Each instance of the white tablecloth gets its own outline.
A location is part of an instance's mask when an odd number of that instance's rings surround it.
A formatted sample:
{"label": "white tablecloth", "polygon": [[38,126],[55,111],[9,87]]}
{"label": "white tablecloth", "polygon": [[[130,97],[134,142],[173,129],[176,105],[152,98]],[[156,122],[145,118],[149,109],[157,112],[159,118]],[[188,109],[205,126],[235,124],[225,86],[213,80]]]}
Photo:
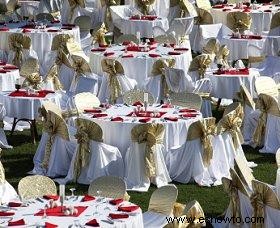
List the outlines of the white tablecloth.
{"label": "white tablecloth", "polygon": [[267,36],[264,45],[263,50],[263,54],[266,56],[279,56],[280,50],[280,36]]}
{"label": "white tablecloth", "polygon": [[[187,73],[192,58],[190,50],[184,52],[180,55],[168,55],[168,51],[173,51],[173,48],[169,48],[161,46],[159,46],[155,49],[148,52],[132,52],[124,53],[124,46],[113,46],[105,51],[107,52],[112,52],[116,53],[108,58],[114,58],[118,60],[122,65],[124,69],[126,76],[136,80],[139,88],[144,88],[148,80],[151,75],[152,68],[155,61],[161,58],[165,58],[163,59],[171,58],[175,59],[175,67],[183,70]],[[104,74],[101,68],[101,60],[105,58],[104,52],[90,52],[90,65],[93,73],[100,75]],[[156,58],[149,57],[149,53],[154,53],[163,55],[162,57]],[[121,55],[127,55],[129,54],[133,54],[134,58],[122,58]]]}
{"label": "white tablecloth", "polygon": [[[101,220],[108,220],[107,216],[111,213],[124,213],[117,211],[118,206],[115,206],[108,203],[110,199],[102,198],[104,199],[98,198],[96,200],[85,202],[81,202],[82,196],[79,196],[78,199],[76,197],[66,200],[65,205],[68,206],[87,206],[87,209],[78,217],[53,216],[49,216],[46,218],[42,218],[42,216],[34,216],[35,213],[39,212],[39,210],[44,209],[44,207],[49,201],[42,199],[39,200],[43,200],[43,203],[35,200],[26,207],[16,208],[15,213],[13,217],[13,221],[18,220],[23,218],[27,226],[36,226],[45,225],[45,222],[47,222],[58,225],[58,227],[68,227],[74,224],[75,221],[79,222],[83,226],[89,221],[95,218],[101,227],[113,227],[132,228],[136,227],[143,228],[143,221],[142,212],[140,208],[134,212],[130,213],[129,218],[125,219],[117,219],[113,220],[114,224],[110,224]],[[123,202],[122,205],[125,206],[130,206],[134,204],[127,202]],[[98,210],[98,214],[96,213]]]}
{"label": "white tablecloth", "polygon": [[38,116],[38,108],[42,106],[42,102],[46,100],[52,101],[53,102],[60,106],[60,102],[59,101],[60,95],[58,94],[48,94],[45,98],[23,97],[13,97],[9,96],[10,92],[8,93],[1,93],[0,96],[0,101],[4,106],[6,110],[6,116],[13,118],[35,120]]}
{"label": "white tablecloth", "polygon": [[30,1],[19,1],[20,9],[19,9],[21,17],[22,16],[24,16],[29,17],[30,15],[35,16],[38,12],[40,1],[32,1],[28,0]]}
{"label": "white tablecloth", "polygon": [[[251,15],[252,19],[251,31],[256,32],[260,34],[264,31],[269,31],[270,27],[271,19],[273,15],[274,14],[278,11],[279,7],[274,5],[275,6],[269,5],[264,5],[258,4],[259,9],[248,12]],[[230,12],[244,11],[241,9],[234,9],[235,5],[230,5],[232,6],[227,6],[222,9],[218,9],[214,8],[211,9],[211,13],[213,17],[214,23],[221,23],[225,25],[227,25],[227,14]],[[271,12],[264,12],[267,10],[271,10]],[[223,10],[226,9],[231,9],[227,11]]]}
{"label": "white tablecloth", "polygon": [[[4,73],[0,73],[0,90],[1,92],[6,91],[11,91],[15,89],[16,80],[20,78],[19,70],[8,70],[11,72]],[[1,70],[1,66],[0,68]]]}
{"label": "white tablecloth", "polygon": [[260,76],[258,71],[257,71],[253,69],[249,69],[249,75],[215,75],[212,73],[207,73],[207,77],[209,77],[211,81],[212,85],[212,89],[211,96],[218,98],[222,98],[231,99],[236,98],[236,93],[240,91],[240,84],[244,84],[250,93],[253,97],[256,97],[255,87],[254,86],[255,78]]}

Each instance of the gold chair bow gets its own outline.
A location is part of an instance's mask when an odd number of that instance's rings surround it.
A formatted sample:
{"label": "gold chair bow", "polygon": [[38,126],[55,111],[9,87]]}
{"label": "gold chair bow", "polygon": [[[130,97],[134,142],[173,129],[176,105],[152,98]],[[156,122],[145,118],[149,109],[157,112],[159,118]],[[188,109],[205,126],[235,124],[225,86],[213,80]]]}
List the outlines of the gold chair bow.
{"label": "gold chair bow", "polygon": [[68,0],[70,8],[69,18],[69,22],[70,24],[73,18],[75,9],[78,7],[85,8],[85,0]]}
{"label": "gold chair bow", "polygon": [[30,87],[36,90],[39,90],[41,88],[40,84],[41,86],[42,79],[39,73],[33,73],[29,75],[25,78],[25,79],[22,84],[22,87]]}
{"label": "gold chair bow", "polygon": [[222,45],[219,49],[216,55],[217,61],[220,64],[224,67],[228,68],[229,66],[228,61],[228,57],[230,53],[230,52],[226,45]]}
{"label": "gold chair bow", "polygon": [[101,61],[102,71],[108,74],[110,93],[110,102],[115,103],[118,97],[119,97],[123,94],[121,85],[118,79],[118,75],[120,74],[124,74],[124,70],[120,62],[116,60],[112,59],[104,59]]}
{"label": "gold chair bow", "polygon": [[[3,184],[5,183],[5,171],[2,163],[0,160],[0,183]],[[0,153],[2,153],[2,149],[0,147]]]}
{"label": "gold chair bow", "polygon": [[203,48],[202,51],[205,54],[214,55],[212,54],[216,55],[218,52],[220,47],[219,45],[219,41],[217,39],[213,38],[211,38],[206,44]]}
{"label": "gold chair bow", "polygon": [[75,72],[74,79],[74,83],[77,84],[79,77],[86,74],[87,73],[91,73],[91,70],[89,64],[83,57],[76,55],[71,55],[73,62],[72,66]]}
{"label": "gold chair bow", "polygon": [[196,24],[201,25],[209,24],[213,24],[213,18],[211,14],[211,13],[204,9],[198,8],[197,9],[196,8],[197,12],[198,15],[196,19]]}
{"label": "gold chair bow", "polygon": [[155,0],[135,0],[135,1],[137,5],[140,9],[140,10],[144,15],[148,15],[150,11],[150,6],[154,4],[155,2]]}
{"label": "gold chair bow", "polygon": [[222,134],[224,132],[229,132],[232,137],[234,148],[236,149],[241,146],[241,145],[244,141],[242,133],[240,128],[241,128],[243,121],[244,116],[243,109],[240,103],[234,103],[237,105],[234,110],[231,111],[223,116],[223,117],[219,122],[217,128],[217,132],[218,134]]}
{"label": "gold chair bow", "polygon": [[101,0],[101,5],[102,7],[106,7],[105,12],[105,24],[109,29],[109,26],[112,20],[111,12],[110,11],[110,7],[113,6],[119,5],[121,4],[121,0]]}
{"label": "gold chair bow", "polygon": [[263,137],[265,134],[266,125],[267,119],[268,114],[271,114],[275,116],[280,116],[280,110],[277,102],[275,98],[269,95],[265,94],[260,94],[258,98],[258,103],[259,109],[261,113],[258,120],[257,126],[254,132],[253,137],[253,141],[255,146],[261,146],[263,142]]}
{"label": "gold chair bow", "polygon": [[179,5],[181,11],[180,13],[180,17],[182,18],[190,16],[197,16],[197,12],[193,5],[187,0],[171,0],[170,3],[170,7]]}
{"label": "gold chair bow", "polygon": [[242,84],[240,87],[240,91],[238,92],[237,93],[237,98],[239,102],[240,102],[243,107],[243,111],[245,106],[246,105],[253,109],[254,111],[255,109],[255,102],[254,102],[252,97],[247,88]]}
{"label": "gold chair bow", "polygon": [[79,118],[77,119],[76,120],[77,132],[75,135],[76,138],[78,143],[78,147],[74,165],[74,180],[76,181],[80,175],[81,171],[81,169],[87,166],[88,166],[90,159],[90,142],[91,140],[99,142],[103,142],[103,133],[101,127],[97,124],[89,120]]}
{"label": "gold chair bow", "polygon": [[162,144],[165,131],[164,125],[160,124],[156,124],[152,123],[154,124],[141,124],[134,127],[131,131],[131,138],[133,142],[136,142],[140,144],[142,143],[146,143],[145,154],[145,164],[146,174],[149,178],[151,177],[155,177],[156,175],[156,167],[154,157],[155,149],[155,145],[158,144]]}
{"label": "gold chair bow", "polygon": [[43,127],[44,131],[48,134],[48,140],[45,147],[45,152],[42,164],[42,167],[46,169],[48,168],[49,160],[52,148],[53,143],[56,136],[59,136],[65,140],[70,140],[70,139],[67,126],[65,122],[61,116],[49,110],[47,113],[47,118],[43,123]]}
{"label": "gold chair bow", "polygon": [[165,70],[166,68],[170,68],[175,66],[175,59],[159,59],[161,60],[157,60],[153,65],[152,72],[152,76],[157,76],[161,75],[161,86],[163,89],[163,93],[164,97],[167,97],[168,92],[169,94],[169,89],[168,85],[166,81]]}
{"label": "gold chair bow", "polygon": [[204,118],[206,119],[196,121],[191,124],[188,131],[187,140],[189,141],[197,139],[200,139],[202,144],[203,152],[203,153],[202,157],[204,166],[208,167],[210,164],[211,160],[213,156],[213,150],[211,140],[212,142],[212,138],[216,133],[216,129],[215,120],[217,119],[210,117],[212,118]]}
{"label": "gold chair bow", "polygon": [[93,31],[92,33],[93,41],[92,39],[92,44],[98,43],[99,44],[103,45],[107,45],[107,43],[105,39],[105,35],[108,31],[108,29],[106,27],[105,23],[102,23],[100,27],[97,31]]}
{"label": "gold chair bow", "polygon": [[189,71],[197,71],[200,77],[200,78],[204,78],[205,73],[207,68],[211,65],[212,61],[210,55],[208,54],[202,54],[200,55],[195,57],[192,61],[189,68]]}
{"label": "gold chair bow", "polygon": [[13,34],[11,34],[8,39],[9,41],[9,48],[13,51],[15,52],[14,58],[12,61],[13,64],[19,67],[21,66],[23,58],[23,49],[30,49],[31,45],[31,38],[25,35],[17,33]]}
{"label": "gold chair bow", "polygon": [[39,73],[39,63],[37,59],[33,58],[28,58],[23,64],[20,71],[20,75],[25,78],[25,79],[22,84],[23,87],[30,87],[34,89],[40,89],[41,79],[41,77]]}
{"label": "gold chair bow", "polygon": [[242,34],[245,30],[249,30],[251,26],[252,20],[250,14],[243,12],[229,12],[227,16],[227,25],[231,30],[236,31],[240,31]]}
{"label": "gold chair bow", "polygon": [[265,213],[265,206],[268,206],[277,210],[280,210],[280,206],[278,198],[274,191],[272,190],[268,184],[255,180],[253,180],[252,183],[253,189],[253,193],[250,198],[251,202],[254,212],[253,216],[256,218],[263,218],[263,221],[254,223],[252,223],[252,227],[255,228],[261,228],[265,227],[265,223],[264,222],[266,218]]}
{"label": "gold chair bow", "polygon": [[[280,12],[275,13],[272,17],[270,27],[270,29],[272,29],[276,28],[280,26],[280,21],[279,23],[280,19]],[[278,2],[279,2],[279,0],[277,0]],[[276,3],[278,4],[280,3],[278,3]]]}

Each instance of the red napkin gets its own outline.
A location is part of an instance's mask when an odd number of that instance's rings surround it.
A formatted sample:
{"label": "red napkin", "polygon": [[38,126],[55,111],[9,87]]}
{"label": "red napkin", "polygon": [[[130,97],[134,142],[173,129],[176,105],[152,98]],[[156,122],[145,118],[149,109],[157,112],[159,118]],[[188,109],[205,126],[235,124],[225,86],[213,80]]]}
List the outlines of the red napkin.
{"label": "red napkin", "polygon": [[13,212],[0,211],[0,216],[12,216],[16,213]]}
{"label": "red napkin", "polygon": [[142,107],[143,107],[143,103],[139,101],[137,101],[133,103],[133,106],[138,106],[138,105]]}
{"label": "red napkin", "polygon": [[249,75],[249,69],[247,68],[243,68],[245,69],[241,69],[225,70],[219,70],[213,73],[213,74],[218,75],[223,75],[221,74],[230,75]]}
{"label": "red napkin", "polygon": [[127,46],[127,51],[132,51],[137,52],[141,51],[139,47],[140,46],[129,46],[128,48]]}
{"label": "red napkin", "polygon": [[6,62],[0,61],[0,66],[2,66],[6,65]]}
{"label": "red napkin", "polygon": [[115,54],[114,52],[107,52],[103,54],[105,55],[103,56],[107,56],[105,57],[110,56],[111,56]]}
{"label": "red napkin", "polygon": [[270,10],[264,10],[264,12],[273,12]]}
{"label": "red napkin", "polygon": [[188,118],[195,117],[199,114],[191,113],[185,113],[187,114],[183,114],[180,116]]}
{"label": "red napkin", "polygon": [[178,118],[176,117],[164,117],[165,120],[174,121],[172,122],[177,122],[178,120]]}
{"label": "red napkin", "polygon": [[129,217],[129,215],[127,214],[123,214],[125,213],[120,214],[110,213],[109,216],[111,219],[124,219]]}
{"label": "red napkin", "polygon": [[155,15],[145,15],[141,16],[141,19],[144,20],[153,20],[157,19],[157,16]]}
{"label": "red napkin", "polygon": [[96,219],[92,219],[92,220],[86,223],[85,225],[95,227],[99,227],[99,224]]}
{"label": "red napkin", "polygon": [[45,228],[54,228],[59,227],[57,225],[47,222],[45,222]]}
{"label": "red napkin", "polygon": [[245,12],[251,12],[251,9],[247,8],[246,8],[242,11]]}
{"label": "red napkin", "polygon": [[174,52],[170,51],[169,53],[168,51],[168,55],[180,55],[182,53],[178,52]]}
{"label": "red napkin", "polygon": [[140,208],[138,207],[140,206],[135,205],[133,206],[122,206],[118,207],[118,211],[128,212],[132,212]]}
{"label": "red napkin", "polygon": [[218,5],[220,4],[212,6],[212,8],[217,9],[221,9],[225,7],[224,5]]}
{"label": "red napkin", "polygon": [[75,27],[75,24],[62,24],[62,26],[73,27]]}
{"label": "red napkin", "polygon": [[[87,206],[75,206],[74,208],[78,210],[78,213],[73,215],[66,216],[62,211],[62,207],[60,206],[53,208],[48,208],[46,211],[47,216],[60,216],[73,217],[77,217],[87,209]],[[33,215],[36,216],[42,216],[44,213],[44,209],[41,209],[40,211]]]}
{"label": "red napkin", "polygon": [[9,31],[9,28],[7,27],[2,27],[4,28],[0,28],[0,31]]}
{"label": "red napkin", "polygon": [[133,58],[134,57],[133,54],[129,54],[127,55],[123,55],[122,58]]}
{"label": "red napkin", "polygon": [[[47,32],[59,32],[59,30],[53,29],[48,29]],[[63,28],[62,27],[62,29],[63,29]]]}
{"label": "red napkin", "polygon": [[85,109],[84,112],[89,113],[102,113],[102,110],[100,109]]}
{"label": "red napkin", "polygon": [[169,104],[164,104],[160,107],[163,108],[173,108],[173,105]]}
{"label": "red napkin", "polygon": [[113,205],[117,205],[123,202],[124,200],[121,198],[117,198],[119,199],[114,199],[109,201],[109,203]]}
{"label": "red napkin", "polygon": [[106,51],[106,48],[94,48],[90,50],[93,52],[102,52]]}
{"label": "red napkin", "polygon": [[20,202],[9,202],[8,205],[10,207],[21,207],[22,205],[22,203]]}
{"label": "red napkin", "polygon": [[3,69],[8,70],[13,70],[20,69],[16,66],[12,65],[7,65],[3,67]]}
{"label": "red napkin", "polygon": [[24,28],[22,31],[24,33],[28,33],[32,31],[29,29]]}
{"label": "red napkin", "polygon": [[59,199],[59,196],[57,195],[44,195],[43,198],[48,200],[52,200],[51,199],[55,201]]}
{"label": "red napkin", "polygon": [[8,226],[18,226],[25,225],[25,223],[24,219],[19,219],[21,220],[12,221],[8,222]]}
{"label": "red napkin", "polygon": [[188,51],[190,49],[186,48],[174,48],[174,51]]}
{"label": "red napkin", "polygon": [[105,113],[97,113],[93,115],[92,118],[96,118],[105,117],[108,115]]}
{"label": "red napkin", "polygon": [[11,71],[7,71],[3,69],[0,69],[0,73],[6,73]]}
{"label": "red napkin", "polygon": [[180,109],[179,111],[180,113],[189,112],[197,112],[197,110],[193,109]]}
{"label": "red napkin", "polygon": [[85,202],[95,200],[95,197],[90,195],[86,195],[82,198],[82,202]]}
{"label": "red napkin", "polygon": [[161,57],[161,55],[157,54],[150,53],[149,56],[150,57],[154,58]]}
{"label": "red napkin", "polygon": [[144,123],[146,123],[150,121],[152,119],[149,117],[147,118],[145,118],[139,119],[139,122]]}
{"label": "red napkin", "polygon": [[123,118],[119,117],[114,117],[116,118],[112,118],[111,121],[114,121],[123,122]]}

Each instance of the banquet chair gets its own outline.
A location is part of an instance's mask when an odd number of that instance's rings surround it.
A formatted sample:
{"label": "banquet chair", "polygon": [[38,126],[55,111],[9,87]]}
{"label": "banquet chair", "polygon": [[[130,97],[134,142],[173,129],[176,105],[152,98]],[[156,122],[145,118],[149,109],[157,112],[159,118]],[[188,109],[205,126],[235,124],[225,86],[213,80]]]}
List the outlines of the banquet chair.
{"label": "banquet chair", "polygon": [[42,21],[47,20],[48,22],[52,22],[54,21],[54,17],[49,13],[40,13],[35,16],[35,17],[37,21]]}
{"label": "banquet chair", "polygon": [[[18,200],[18,195],[15,190],[6,180],[5,175],[5,171],[1,161],[0,159],[0,195],[1,203],[8,203],[14,200]],[[0,152],[1,154],[1,150]]]}
{"label": "banquet chair", "polygon": [[208,40],[206,44],[202,49],[202,53],[205,54],[207,54],[211,56],[211,60],[214,61],[214,57],[215,58],[217,53],[218,53],[220,46],[220,45],[219,41],[215,38],[212,38]]}
{"label": "banquet chair", "polygon": [[194,17],[198,16],[194,5],[188,0],[183,0],[185,1],[170,1],[170,6],[168,18],[171,23],[174,18]]}
{"label": "banquet chair", "polygon": [[170,93],[170,97],[172,104],[173,104],[177,106],[188,107],[186,108],[194,109],[198,111],[201,110],[202,104],[202,99],[198,94],[192,93],[183,92],[181,93]]}
{"label": "banquet chair", "polygon": [[92,30],[92,25],[90,16],[88,16],[82,15],[84,16],[79,16],[74,20],[74,24],[79,27],[80,31],[80,36],[81,46],[84,51],[85,51],[91,48],[92,44],[92,36],[90,32],[91,28]]}
{"label": "banquet chair", "polygon": [[15,34],[11,34],[8,36],[8,40],[10,51],[8,55],[8,63],[14,64],[15,65],[20,68],[25,61],[30,57],[38,59],[37,53],[32,49],[31,43],[31,39],[29,36],[21,34],[22,33],[13,33]]}
{"label": "banquet chair", "polygon": [[77,82],[77,85],[75,89],[74,94],[76,94],[84,92],[89,92],[94,94],[97,95],[98,81],[98,79],[86,77],[80,77]]}
{"label": "banquet chair", "polygon": [[278,149],[276,153],[276,162],[277,166],[276,179],[275,185],[276,189],[276,194],[277,192],[278,199],[280,199],[280,149]]}
{"label": "banquet chair", "polygon": [[136,44],[139,44],[139,41],[135,35],[131,34],[124,34],[120,36],[119,36],[116,41],[117,44],[123,44],[125,42],[132,42]]}
{"label": "banquet chair", "polygon": [[89,184],[93,181],[99,177],[108,176],[116,176],[123,177],[124,173],[124,165],[122,157],[120,152],[117,147],[114,147],[107,144],[103,143],[103,132],[100,126],[96,123],[90,120],[79,118],[75,121],[77,129],[77,133],[75,135],[78,145],[76,150],[72,158],[71,164],[67,175],[64,182],[74,181],[83,184]]}
{"label": "banquet chair", "polygon": [[165,163],[164,158],[164,154],[166,154],[165,148],[163,144],[163,140],[165,129],[163,124],[150,123],[146,124],[139,124],[133,127],[131,131],[131,143],[127,151],[124,159],[125,165],[125,173],[124,178],[127,184],[128,190],[144,192],[148,191],[151,182],[155,184],[158,188],[159,187],[166,185],[171,181]]}
{"label": "banquet chair", "polygon": [[176,38],[175,38],[174,34],[167,34],[165,35],[161,35],[154,37],[155,41],[158,43],[163,44],[167,43],[168,44],[176,44],[177,42]]}
{"label": "banquet chair", "polygon": [[3,104],[1,102],[0,104],[0,148],[10,149],[13,148],[12,146],[8,144],[6,136],[4,130],[4,122],[3,120],[6,114],[6,110]]}
{"label": "banquet chair", "polygon": [[50,13],[59,12],[61,9],[61,2],[63,1],[57,0],[40,0],[39,6],[38,13]]}
{"label": "banquet chair", "polygon": [[34,167],[30,173],[32,174],[45,175],[51,177],[55,177],[66,176],[68,172],[71,163],[72,157],[74,153],[77,146],[76,140],[74,139],[75,129],[68,126],[62,116],[48,109],[47,118],[43,122],[43,133],[40,142],[33,159]]}
{"label": "banquet chair", "polygon": [[74,94],[73,101],[74,103],[72,108],[76,108],[78,112],[79,113],[83,113],[85,109],[91,109],[95,107],[99,107],[100,106],[100,102],[97,96],[92,93],[88,92],[81,92],[83,93],[79,93],[75,95]]}
{"label": "banquet chair", "polygon": [[256,218],[262,218],[262,220],[260,220],[256,221],[256,226],[271,227],[277,227],[279,223],[279,216],[280,205],[279,200],[276,194],[272,188],[266,183],[257,180],[253,180],[252,183],[253,188],[253,192],[250,198],[251,202],[251,205],[253,209],[253,213],[252,216]]}
{"label": "banquet chair", "polygon": [[205,77],[206,70],[211,67],[212,61],[211,55],[207,54],[202,54],[197,56],[191,61],[188,71],[188,73],[191,77],[193,81],[194,82]]}
{"label": "banquet chair", "polygon": [[270,77],[264,76],[260,76],[262,77],[257,77],[255,80],[255,86],[256,92],[258,95],[262,94],[266,94],[271,96],[277,99],[278,101],[278,96],[279,92],[278,91],[278,87],[274,80]]}
{"label": "banquet chair", "polygon": [[276,12],[275,15],[274,13],[271,19],[270,28],[270,32],[274,29],[280,26],[279,20],[280,18],[280,12]]}
{"label": "banquet chair", "polygon": [[174,203],[176,202],[178,194],[178,190],[176,186],[172,184],[164,186],[163,186],[155,190],[152,194],[149,202],[148,211],[144,213],[143,214],[144,227],[163,227],[168,224],[166,217],[169,216],[173,217],[172,212]]}
{"label": "banquet chair", "polygon": [[86,1],[84,0],[64,0],[61,7],[63,9],[61,12],[61,19],[62,23],[73,23],[76,17],[83,15],[87,15],[89,12],[86,11]]}
{"label": "banquet chair", "polygon": [[278,63],[279,63],[280,57],[278,56],[266,56],[262,63],[257,66],[256,68],[258,72],[259,70],[260,75],[264,76],[268,76],[271,77],[275,74],[279,72],[280,72],[280,67]]}
{"label": "banquet chair", "polygon": [[115,176],[103,176],[96,179],[92,182],[91,182],[89,187],[88,190],[88,194],[91,195],[99,195],[103,197],[116,199],[120,199],[129,200],[128,195],[126,191],[126,184],[122,178]]}
{"label": "banquet chair", "polygon": [[232,30],[236,32],[238,31],[242,33],[250,29],[252,21],[251,15],[245,12],[229,12],[227,15],[227,26]]}
{"label": "banquet chair", "polygon": [[154,104],[155,102],[155,100],[153,96],[150,92],[144,90],[136,89],[132,89],[134,90],[130,90],[124,93],[123,98],[124,103],[128,105],[132,105],[137,102],[140,101],[138,102],[144,103],[144,94],[147,94],[148,98],[148,103],[150,104]]}
{"label": "banquet chair", "polygon": [[21,179],[18,184],[18,191],[19,195],[22,200],[26,200],[35,199],[39,197],[43,197],[45,195],[57,195],[57,191],[56,186],[53,180],[45,176],[37,175],[33,175],[35,176],[27,176]]}
{"label": "banquet chair", "polygon": [[136,80],[128,78],[125,74],[123,67],[120,62],[114,59],[113,59],[106,58],[101,61],[101,66],[104,73],[98,96],[101,102],[103,102],[107,100],[111,103],[117,103],[121,102],[121,104],[123,99],[122,97],[125,92],[135,88],[137,84]]}

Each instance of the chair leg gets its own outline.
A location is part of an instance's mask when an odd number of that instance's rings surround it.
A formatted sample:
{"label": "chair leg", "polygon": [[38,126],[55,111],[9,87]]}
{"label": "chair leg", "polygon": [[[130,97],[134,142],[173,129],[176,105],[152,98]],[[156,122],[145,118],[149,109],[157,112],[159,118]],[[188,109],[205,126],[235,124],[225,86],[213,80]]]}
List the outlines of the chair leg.
{"label": "chair leg", "polygon": [[217,111],[218,111],[222,100],[220,97],[217,102],[216,112]]}
{"label": "chair leg", "polygon": [[17,118],[14,118],[12,128],[10,134],[12,136],[14,132],[17,122]]}
{"label": "chair leg", "polygon": [[36,126],[34,120],[32,120],[29,122],[30,124],[31,137],[34,145],[36,142],[36,132],[35,134],[36,129],[35,131]]}

